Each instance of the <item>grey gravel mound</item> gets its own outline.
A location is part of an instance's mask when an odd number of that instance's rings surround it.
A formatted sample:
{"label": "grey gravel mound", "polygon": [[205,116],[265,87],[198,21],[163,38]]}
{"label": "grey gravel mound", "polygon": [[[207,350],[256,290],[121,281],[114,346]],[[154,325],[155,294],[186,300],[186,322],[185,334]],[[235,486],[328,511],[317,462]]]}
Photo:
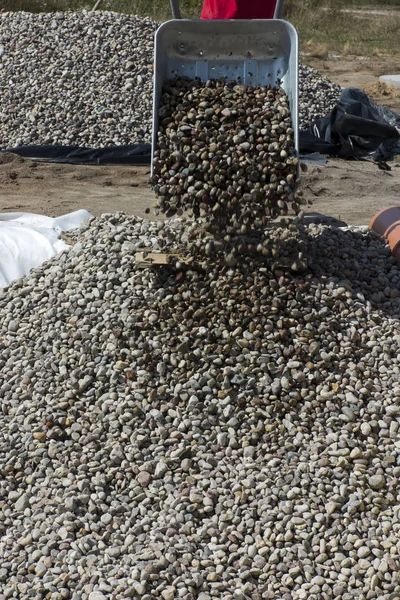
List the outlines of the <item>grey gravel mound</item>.
{"label": "grey gravel mound", "polygon": [[[0,149],[36,144],[70,145],[100,147],[150,142],[152,118],[153,64],[154,34],[158,25],[151,19],[105,11],[91,12],[28,13],[24,12],[0,13]],[[340,88],[309,68],[300,67],[300,128],[306,128],[315,117],[325,115],[331,110],[340,94]]]}
{"label": "grey gravel mound", "polygon": [[157,24],[150,19],[134,16],[100,11],[95,13],[85,12],[30,13],[22,12],[0,14],[0,92],[1,96],[0,117],[0,147],[4,148],[33,144],[51,144],[102,147],[134,143],[151,139],[153,39]]}
{"label": "grey gravel mound", "polygon": [[[0,293],[0,500],[0,598],[96,600],[134,598],[145,600],[267,600],[352,600],[393,599],[398,597],[400,557],[400,363],[400,273],[389,252],[372,234],[311,226],[304,231],[272,230],[271,236],[284,255],[303,247],[311,265],[303,275],[272,271],[268,263],[246,252],[235,269],[226,266],[218,253],[210,258],[202,252],[207,235],[176,222],[156,223],[118,214],[94,219],[78,233],[75,247]],[[176,263],[147,269],[136,268],[133,257],[137,246],[179,251],[195,258],[188,271]]]}
{"label": "grey gravel mound", "polygon": [[306,130],[317,118],[326,116],[333,110],[340,98],[342,88],[320,74],[319,72],[312,68],[304,65],[299,65],[299,123],[300,130]]}

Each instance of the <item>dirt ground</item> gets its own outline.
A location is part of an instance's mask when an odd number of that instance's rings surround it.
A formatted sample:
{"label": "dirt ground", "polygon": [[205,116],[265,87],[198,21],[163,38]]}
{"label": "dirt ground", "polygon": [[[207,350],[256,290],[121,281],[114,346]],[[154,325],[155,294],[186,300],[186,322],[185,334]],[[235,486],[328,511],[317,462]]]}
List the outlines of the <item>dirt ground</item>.
{"label": "dirt ground", "polygon": [[[78,166],[38,163],[8,154],[2,154],[0,158],[0,212],[28,212],[56,216],[82,208],[95,215],[122,210],[127,213],[145,216],[145,210],[153,205],[154,197],[148,185],[149,171],[148,167],[106,166]],[[303,173],[301,184],[307,204],[307,210],[339,218],[349,224],[365,225],[379,209],[399,203],[400,175],[400,159],[390,163],[391,171],[380,170],[377,165],[366,161],[348,161],[329,159],[326,166],[316,166],[309,164],[307,172]],[[367,61],[359,58],[331,59],[307,59],[306,62],[317,68],[325,75],[345,87],[360,87],[369,93],[374,100],[400,113],[400,90],[389,89],[378,84],[378,76],[387,73],[400,73],[400,59],[373,58]]]}

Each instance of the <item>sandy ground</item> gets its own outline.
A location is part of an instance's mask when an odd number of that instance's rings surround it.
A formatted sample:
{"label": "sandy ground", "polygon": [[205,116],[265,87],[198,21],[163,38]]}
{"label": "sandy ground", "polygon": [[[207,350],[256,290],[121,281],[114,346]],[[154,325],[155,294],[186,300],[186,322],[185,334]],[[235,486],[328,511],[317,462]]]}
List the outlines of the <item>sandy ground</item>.
{"label": "sandy ground", "polygon": [[318,58],[307,56],[303,58],[304,62],[317,69],[327,77],[343,87],[353,87],[362,89],[377,103],[390,108],[400,114],[400,88],[396,89],[379,81],[379,77],[383,75],[392,75],[400,72],[400,54],[389,58],[379,57],[368,58],[360,56],[356,57],[340,57]]}
{"label": "sandy ground", "polygon": [[[121,210],[129,214],[146,215],[145,210],[152,207],[155,199],[148,185],[149,169],[145,167],[107,166],[76,166],[38,163],[12,155],[0,155],[0,212],[32,212],[54,217],[83,207],[95,215]],[[399,203],[400,175],[400,160],[391,162],[391,171],[381,171],[375,164],[365,161],[346,161],[330,159],[325,167],[308,166],[307,172],[303,173],[301,184],[307,204],[307,210],[340,218],[349,224],[368,224],[369,220],[379,209]],[[307,59],[307,61],[333,80],[344,86],[363,88],[378,102],[387,106],[400,113],[400,91],[389,90],[378,84],[378,76],[390,72],[400,72],[400,59],[389,59],[375,58],[367,61],[356,58],[340,59]]]}
{"label": "sandy ground", "polygon": [[[31,212],[55,216],[83,208],[96,215],[106,212],[122,211],[145,217],[145,209],[152,208],[154,197],[148,185],[149,169],[142,167],[126,167],[104,166],[100,167],[57,165],[37,163],[12,155],[0,156],[0,212]],[[315,211],[343,220],[349,224],[366,224],[379,209],[399,203],[400,176],[400,161],[391,163],[392,171],[382,171],[373,163],[331,159],[325,167],[309,164],[306,172],[302,174],[301,184],[308,211]],[[1,164],[3,159],[10,159],[5,164]]]}

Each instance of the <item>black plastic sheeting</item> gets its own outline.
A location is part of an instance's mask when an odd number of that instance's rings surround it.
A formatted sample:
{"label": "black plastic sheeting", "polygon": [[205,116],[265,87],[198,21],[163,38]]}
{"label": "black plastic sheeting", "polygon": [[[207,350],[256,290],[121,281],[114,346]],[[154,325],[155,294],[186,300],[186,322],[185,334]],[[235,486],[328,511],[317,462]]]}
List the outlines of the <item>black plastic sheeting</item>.
{"label": "black plastic sheeting", "polygon": [[[309,131],[300,132],[300,155],[318,153],[325,155],[348,159],[369,157],[378,162],[391,160],[396,154],[400,154],[400,134],[396,127],[400,127],[400,116],[389,109],[375,104],[365,93],[358,89],[349,88],[343,90],[339,102],[330,115],[316,120],[311,126]],[[50,162],[87,165],[151,165],[151,144],[138,144],[97,149],[72,146],[27,146],[8,149],[2,152],[11,152],[39,162]]]}
{"label": "black plastic sheeting", "polygon": [[145,165],[150,165],[151,159],[151,144],[136,144],[96,149],[76,146],[44,146],[36,145],[24,146],[3,150],[3,152],[9,152],[17,154],[24,158],[28,158],[40,162],[48,162],[87,165]]}
{"label": "black plastic sheeting", "polygon": [[300,133],[300,152],[314,152],[346,159],[369,157],[378,162],[392,159],[395,155],[400,153],[400,133],[396,126],[400,129],[400,116],[389,109],[374,103],[363,91],[353,88],[343,89],[339,102],[330,114],[326,117],[317,119],[311,126],[309,131]]}

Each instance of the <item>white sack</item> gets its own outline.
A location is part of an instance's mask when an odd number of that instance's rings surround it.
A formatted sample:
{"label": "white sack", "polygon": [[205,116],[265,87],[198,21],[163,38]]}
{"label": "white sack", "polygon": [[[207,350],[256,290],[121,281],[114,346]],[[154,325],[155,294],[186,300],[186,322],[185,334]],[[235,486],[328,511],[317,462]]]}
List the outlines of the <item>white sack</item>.
{"label": "white sack", "polygon": [[28,274],[31,269],[37,267],[69,247],[65,242],[59,239],[60,233],[79,227],[86,220],[93,216],[86,210],[79,210],[62,216],[54,218],[28,213],[6,213],[0,214],[0,288],[6,287],[12,282]]}

